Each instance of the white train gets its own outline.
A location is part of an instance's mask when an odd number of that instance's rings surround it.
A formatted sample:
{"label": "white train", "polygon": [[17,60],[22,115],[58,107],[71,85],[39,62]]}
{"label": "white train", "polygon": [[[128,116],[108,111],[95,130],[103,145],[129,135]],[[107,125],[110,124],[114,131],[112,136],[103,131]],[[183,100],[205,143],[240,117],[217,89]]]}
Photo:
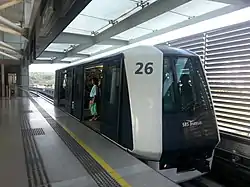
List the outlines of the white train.
{"label": "white train", "polygon": [[[125,51],[119,54],[74,66],[70,66],[64,69],[57,70],[56,75],[55,104],[62,108],[83,122],[107,137],[166,176],[174,181],[179,182],[185,181],[203,174],[210,170],[213,153],[215,147],[219,141],[219,135],[210,92],[203,68],[199,57],[195,54],[191,52],[166,46],[140,46]],[[98,94],[96,98],[99,120],[92,122],[86,120],[90,116],[88,108],[89,94],[91,86],[89,80],[94,77],[99,79],[99,84]]]}

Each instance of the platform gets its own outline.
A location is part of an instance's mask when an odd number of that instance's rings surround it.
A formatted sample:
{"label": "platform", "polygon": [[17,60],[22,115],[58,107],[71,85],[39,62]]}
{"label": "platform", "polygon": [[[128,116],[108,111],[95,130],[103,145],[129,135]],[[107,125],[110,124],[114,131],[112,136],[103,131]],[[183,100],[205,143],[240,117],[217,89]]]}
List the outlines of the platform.
{"label": "platform", "polygon": [[25,98],[0,99],[0,148],[1,152],[0,157],[0,176],[1,186],[15,187],[25,186],[36,187],[34,186],[71,187],[77,187],[82,186],[87,187],[104,186],[108,187],[115,186],[121,186],[150,187],[154,186],[161,187],[174,187],[179,186],[174,183],[153,170],[149,167],[105,138],[90,129],[67,114],[56,108],[51,104],[39,97]]}

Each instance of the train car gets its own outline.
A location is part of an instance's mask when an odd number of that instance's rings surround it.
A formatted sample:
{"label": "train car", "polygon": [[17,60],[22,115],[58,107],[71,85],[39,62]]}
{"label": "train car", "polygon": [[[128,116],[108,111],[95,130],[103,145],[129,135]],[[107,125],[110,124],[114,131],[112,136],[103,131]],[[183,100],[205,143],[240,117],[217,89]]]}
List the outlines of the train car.
{"label": "train car", "polygon": [[[82,122],[128,151],[166,176],[176,182],[182,182],[201,175],[210,170],[214,149],[220,139],[214,110],[211,95],[200,58],[194,53],[184,50],[170,47],[163,45],[157,46],[139,46],[125,51],[115,55],[58,70],[56,72],[55,99],[54,104],[74,116]],[[94,76],[98,81],[98,120],[90,121],[91,116],[89,112],[89,94],[92,86],[90,81]]]}

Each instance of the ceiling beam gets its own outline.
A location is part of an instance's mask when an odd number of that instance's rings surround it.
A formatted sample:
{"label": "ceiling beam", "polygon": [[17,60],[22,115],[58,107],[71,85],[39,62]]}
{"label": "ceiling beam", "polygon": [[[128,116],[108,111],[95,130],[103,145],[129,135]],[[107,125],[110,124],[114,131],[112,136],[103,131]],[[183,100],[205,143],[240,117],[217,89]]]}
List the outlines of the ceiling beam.
{"label": "ceiling beam", "polygon": [[246,5],[250,3],[249,0],[209,0],[211,1],[223,3],[227,4],[236,5],[244,5],[245,4]]}
{"label": "ceiling beam", "polygon": [[15,35],[20,36],[21,36],[21,33],[14,30],[10,28],[3,25],[0,25],[0,31]]}
{"label": "ceiling beam", "polygon": [[102,32],[95,37],[95,39],[97,43],[108,39],[123,32],[127,30],[143,23],[164,13],[173,9],[190,1],[192,0],[159,0],[155,2],[146,7],[118,23]]}
{"label": "ceiling beam", "polygon": [[52,60],[35,60],[34,59],[33,64],[48,64],[63,63],[70,63],[70,61],[61,61],[61,59],[56,59]]}
{"label": "ceiling beam", "polygon": [[22,58],[22,55],[19,53],[13,50],[6,47],[0,45],[0,50],[5,53],[19,59],[20,58]]}
{"label": "ceiling beam", "polygon": [[3,46],[7,48],[17,52],[18,53],[20,53],[20,51],[12,46],[2,41],[0,41],[0,46]]}
{"label": "ceiling beam", "polygon": [[93,42],[93,38],[92,36],[84,35],[69,33],[62,33],[52,42],[55,43],[59,43],[76,44],[80,44],[89,43]]}
{"label": "ceiling beam", "polygon": [[189,26],[193,24],[199,23],[206,20],[210,19],[227,14],[241,9],[245,8],[245,5],[241,5],[237,6],[233,5],[230,5],[223,8],[216,10],[210,12],[193,18],[176,24],[170,26],[159,30],[154,32],[140,37],[132,40],[131,39],[130,44],[132,44],[138,42],[158,36],[184,27]]}
{"label": "ceiling beam", "polygon": [[17,32],[22,33],[25,31],[20,27],[16,25],[16,24],[1,16],[0,17],[0,23],[1,23]]}
{"label": "ceiling beam", "polygon": [[0,10],[2,10],[15,5],[20,3],[24,0],[12,0],[10,1],[5,3],[1,5],[0,6]]}
{"label": "ceiling beam", "polygon": [[92,43],[84,44],[82,44],[78,46],[67,52],[67,56],[73,56],[82,51],[94,45],[95,44],[93,41]]}
{"label": "ceiling beam", "polygon": [[95,36],[93,42],[92,42],[88,44],[82,44],[78,46],[70,51],[69,50],[69,55],[76,54],[81,51],[90,47],[98,43],[104,43],[112,37],[125,31],[142,23],[158,16],[181,5],[190,1],[192,0],[158,0],[150,5],[127,18],[118,23],[106,30]]}
{"label": "ceiling beam", "polygon": [[10,53],[15,54],[20,54],[15,51],[15,50],[5,47],[6,46],[1,46],[0,44],[0,50],[3,50]]}
{"label": "ceiling beam", "polygon": [[[71,33],[62,33],[52,42],[55,43],[59,43],[76,44],[87,44],[91,43],[91,44],[95,42],[95,38],[94,36],[84,35],[77,34]],[[127,45],[128,43],[128,41],[116,39],[109,39],[99,43],[102,45]]]}
{"label": "ceiling beam", "polygon": [[20,59],[14,56],[1,51],[0,50],[0,55],[2,55],[15,60],[19,60]]}
{"label": "ceiling beam", "polygon": [[125,40],[113,39],[107,39],[109,40],[105,40],[97,44],[102,45],[107,45],[122,46],[130,44],[129,43],[129,42]]}
{"label": "ceiling beam", "polygon": [[65,58],[65,53],[59,52],[45,51],[38,57],[43,58],[48,58],[46,57],[51,58],[49,57],[54,58],[52,57],[61,58]]}
{"label": "ceiling beam", "polygon": [[[64,58],[69,57],[67,54],[68,53],[61,52],[45,51],[38,57],[47,58],[45,57],[51,58],[49,57],[53,58],[54,57],[63,59]],[[70,57],[78,57],[85,58],[90,56],[86,54],[85,54],[75,54],[71,56]]]}
{"label": "ceiling beam", "polygon": [[109,51],[117,49],[123,46],[115,46],[108,48],[97,52],[90,55],[93,56],[100,54],[105,53]]}

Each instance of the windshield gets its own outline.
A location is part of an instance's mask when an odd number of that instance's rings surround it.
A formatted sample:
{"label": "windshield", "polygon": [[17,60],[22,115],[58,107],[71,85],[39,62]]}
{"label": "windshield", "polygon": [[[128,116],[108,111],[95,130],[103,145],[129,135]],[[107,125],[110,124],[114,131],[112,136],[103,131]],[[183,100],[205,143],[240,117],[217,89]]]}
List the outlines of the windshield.
{"label": "windshield", "polygon": [[198,58],[178,57],[172,58],[165,58],[163,68],[163,104],[164,112],[176,112],[180,111],[201,110],[207,110],[212,108],[212,105],[207,84],[202,67]]}

